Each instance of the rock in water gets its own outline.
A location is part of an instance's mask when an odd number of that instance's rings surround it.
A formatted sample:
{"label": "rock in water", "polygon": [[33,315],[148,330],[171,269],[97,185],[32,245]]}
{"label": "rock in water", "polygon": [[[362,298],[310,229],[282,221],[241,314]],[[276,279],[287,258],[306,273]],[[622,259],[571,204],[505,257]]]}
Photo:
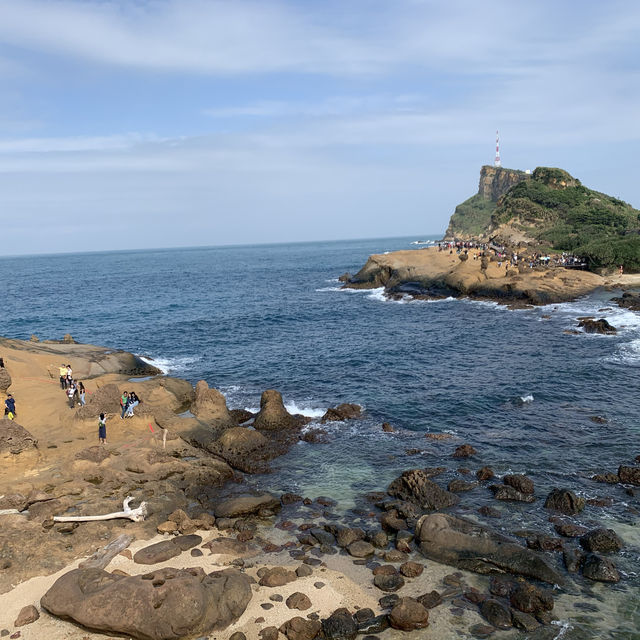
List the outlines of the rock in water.
{"label": "rock in water", "polygon": [[640,467],[620,466],[618,470],[618,474],[620,481],[625,484],[631,484],[636,486],[640,486]]}
{"label": "rock in water", "polygon": [[411,631],[428,626],[429,612],[421,603],[414,599],[409,597],[405,597],[392,609],[389,615],[389,621],[392,627],[404,631]]}
{"label": "rock in water", "polygon": [[428,475],[423,469],[415,469],[406,471],[389,485],[388,490],[388,494],[401,500],[407,500],[418,505],[423,509],[435,510],[452,506],[458,503],[460,499],[456,494],[445,490],[429,479]]}
{"label": "rock in water", "polygon": [[620,581],[620,574],[611,560],[602,557],[594,553],[589,553],[583,561],[582,571],[583,575],[588,578],[595,581],[616,583]]}
{"label": "rock in water", "polygon": [[289,414],[284,406],[282,396],[278,391],[271,389],[263,391],[260,402],[260,410],[254,421],[254,425],[255,429],[270,430],[292,428],[304,424],[305,420]]}
{"label": "rock in water", "polygon": [[520,545],[503,535],[472,522],[443,513],[425,515],[419,520],[416,529],[416,538],[424,555],[433,560],[479,573],[487,574],[500,570],[537,579],[548,583],[561,585],[565,582],[561,575],[548,565],[540,555]]}
{"label": "rock in water", "polygon": [[624,544],[614,530],[601,528],[589,532],[580,538],[580,544],[587,552],[618,552],[623,548]]}
{"label": "rock in water", "polygon": [[578,327],[583,329],[585,333],[596,333],[608,335],[609,334],[617,334],[617,329],[611,325],[606,319],[593,320],[588,318],[579,321]]}
{"label": "rock in water", "polygon": [[241,616],[252,596],[249,580],[245,575],[230,569],[206,575],[201,568],[184,570],[165,568],[151,574],[124,577],[96,569],[76,569],[60,577],[41,599],[42,606],[53,615],[76,622],[90,629],[123,635],[142,640],[177,640],[181,638],[207,634],[214,629],[224,629]]}
{"label": "rock in water", "polygon": [[580,512],[584,509],[585,502],[584,498],[578,497],[571,490],[554,488],[547,497],[544,506],[545,508],[557,511],[569,515],[574,515]]}
{"label": "rock in water", "polygon": [[362,412],[362,407],[356,404],[344,403],[336,407],[328,409],[321,419],[321,422],[336,421],[342,421],[350,419],[354,419],[360,417]]}

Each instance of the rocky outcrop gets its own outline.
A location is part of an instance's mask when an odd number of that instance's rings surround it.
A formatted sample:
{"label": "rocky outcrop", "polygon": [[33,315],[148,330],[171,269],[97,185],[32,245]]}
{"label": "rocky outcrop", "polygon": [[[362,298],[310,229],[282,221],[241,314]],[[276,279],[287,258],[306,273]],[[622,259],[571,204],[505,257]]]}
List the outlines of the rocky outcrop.
{"label": "rocky outcrop", "polygon": [[502,195],[503,195],[518,183],[531,177],[525,172],[506,168],[485,165],[481,168],[478,191],[478,195],[493,202],[497,202]]}
{"label": "rocky outcrop", "polygon": [[117,413],[121,412],[120,401],[121,394],[118,385],[111,383],[100,387],[93,393],[87,396],[87,400],[85,405],[76,410],[75,414],[75,418],[82,420],[89,419],[96,419],[102,412],[106,415]]}
{"label": "rocky outcrop", "polygon": [[226,400],[222,393],[216,389],[209,387],[206,381],[201,380],[196,384],[195,391],[195,399],[191,409],[192,413],[201,420],[222,427],[231,427],[237,424],[231,415],[227,407]]}
{"label": "rocky outcrop", "polygon": [[423,469],[415,469],[406,471],[389,485],[388,490],[389,495],[405,501],[409,501],[424,510],[434,510],[446,508],[457,504],[461,498],[455,494],[445,490],[429,479],[428,475]]}
{"label": "rocky outcrop", "polygon": [[338,421],[353,419],[360,417],[362,412],[362,407],[356,404],[347,403],[343,403],[334,408],[329,408],[321,419],[321,422]]}
{"label": "rocky outcrop", "polygon": [[243,427],[232,427],[225,430],[217,440],[206,447],[209,451],[221,457],[234,468],[247,473],[263,473],[269,471],[269,461],[284,453],[284,447],[280,444],[275,442],[256,430]]}
{"label": "rocky outcrop", "polygon": [[3,417],[0,421],[0,454],[6,454],[17,455],[37,448],[37,441],[32,434],[20,425],[14,420],[10,420]]}
{"label": "rocky outcrop", "polygon": [[588,318],[580,319],[579,321],[578,327],[583,329],[584,333],[596,333],[606,335],[612,335],[617,333],[617,329],[610,324],[606,319],[602,319],[596,320]]}
{"label": "rocky outcrop", "polygon": [[532,578],[552,584],[563,584],[564,580],[540,555],[520,545],[503,535],[472,522],[446,514],[438,513],[424,516],[420,519],[416,528],[416,538],[420,545],[420,549],[425,556],[435,561],[484,574],[507,572]]}
{"label": "rocky outcrop", "polygon": [[0,370],[0,392],[6,393],[12,383],[12,379],[8,371],[4,366]]}
{"label": "rocky outcrop", "polygon": [[263,392],[260,401],[260,411],[254,421],[254,428],[261,430],[277,430],[298,427],[311,421],[303,416],[295,416],[290,414],[284,406],[282,395],[276,390],[270,389]]}
{"label": "rocky outcrop", "polygon": [[177,569],[167,568],[139,576],[125,576],[112,574],[100,569],[76,569],[60,577],[41,599],[42,606],[52,615],[73,621],[87,628],[108,633],[120,634],[142,640],[173,640],[207,634],[216,629],[224,629],[241,616],[252,596],[248,577],[234,570],[219,571],[208,575],[201,569]]}

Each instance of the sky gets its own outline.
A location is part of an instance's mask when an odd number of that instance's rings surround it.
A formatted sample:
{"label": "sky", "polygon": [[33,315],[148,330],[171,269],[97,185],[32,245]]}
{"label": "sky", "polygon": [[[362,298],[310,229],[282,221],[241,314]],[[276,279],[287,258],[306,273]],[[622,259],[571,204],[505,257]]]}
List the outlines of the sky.
{"label": "sky", "polygon": [[635,1],[549,0],[524,1],[342,0],[0,0],[0,216],[3,254],[16,254],[340,239],[443,234],[455,205],[476,193],[480,166],[494,163],[496,129],[500,130],[503,167],[561,166],[588,186],[640,206],[640,3]]}

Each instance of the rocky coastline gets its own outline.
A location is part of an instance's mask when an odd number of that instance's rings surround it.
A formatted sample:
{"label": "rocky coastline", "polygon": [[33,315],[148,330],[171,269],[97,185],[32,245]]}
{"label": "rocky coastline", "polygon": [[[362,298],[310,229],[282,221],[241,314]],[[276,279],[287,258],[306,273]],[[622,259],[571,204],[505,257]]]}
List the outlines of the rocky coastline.
{"label": "rocky coastline", "polygon": [[392,299],[407,297],[415,299],[438,299],[446,297],[467,297],[472,299],[491,301],[515,307],[550,304],[573,301],[600,289],[620,289],[640,287],[640,274],[602,276],[594,273],[560,267],[530,267],[525,259],[517,266],[507,265],[495,257],[482,258],[479,251],[471,249],[466,253],[439,251],[438,246],[371,255],[364,266],[355,275],[345,274],[340,277],[344,288],[363,289],[384,288],[385,295]]}
{"label": "rocky coastline", "polygon": [[[624,576],[617,566],[619,554],[635,544],[594,520],[594,505],[560,485],[547,495],[536,495],[535,479],[519,473],[497,478],[476,449],[445,434],[426,434],[441,455],[461,463],[457,477],[444,486],[439,483],[444,467],[403,469],[389,487],[372,487],[349,512],[341,513],[333,497],[314,497],[268,491],[268,475],[261,491],[251,489],[243,479],[252,474],[269,474],[270,464],[302,439],[320,447],[327,435],[322,423],[358,420],[362,408],[352,404],[338,405],[317,421],[287,412],[280,392],[265,390],[257,414],[228,406],[222,394],[202,380],[194,387],[187,381],[167,376],[132,354],[72,342],[44,343],[1,339],[4,366],[0,388],[18,398],[17,419],[0,421],[0,628],[13,638],[100,638],[124,635],[135,638],[212,638],[236,640],[311,640],[420,638],[427,626],[431,637],[502,637],[553,638],[576,609],[588,609],[593,588],[624,588]],[[557,533],[501,530],[498,509],[470,509],[466,496],[482,490],[492,493],[497,505],[542,510]],[[593,481],[635,500],[640,483],[640,455],[594,477]],[[56,383],[57,361],[69,359],[90,393],[86,406],[69,410]],[[118,513],[128,497],[135,509],[144,505],[145,518],[60,522],[53,517],[79,517]],[[120,420],[118,400],[122,390],[133,388],[143,400],[132,419]],[[108,445],[97,446],[97,417],[102,411],[108,415]],[[393,427],[385,422],[380,431],[393,433]]]}

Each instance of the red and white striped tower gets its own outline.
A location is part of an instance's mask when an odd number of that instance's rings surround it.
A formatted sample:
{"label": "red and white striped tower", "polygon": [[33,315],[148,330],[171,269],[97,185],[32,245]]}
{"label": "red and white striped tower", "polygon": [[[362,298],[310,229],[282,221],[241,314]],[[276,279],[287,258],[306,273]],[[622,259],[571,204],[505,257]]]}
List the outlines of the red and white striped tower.
{"label": "red and white striped tower", "polygon": [[496,152],[494,164],[495,167],[501,167],[501,163],[499,147],[499,133],[500,132],[496,131]]}

